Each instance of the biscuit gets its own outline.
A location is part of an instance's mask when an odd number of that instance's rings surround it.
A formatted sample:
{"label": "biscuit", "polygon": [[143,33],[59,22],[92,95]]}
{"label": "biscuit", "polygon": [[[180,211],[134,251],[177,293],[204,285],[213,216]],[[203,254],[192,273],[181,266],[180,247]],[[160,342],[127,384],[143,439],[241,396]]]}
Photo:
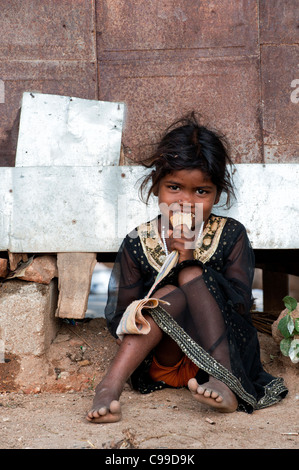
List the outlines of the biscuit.
{"label": "biscuit", "polygon": [[187,225],[188,229],[190,230],[192,226],[192,221],[193,215],[192,213],[176,212],[170,218],[173,228],[174,228],[179,225],[183,225],[183,224]]}

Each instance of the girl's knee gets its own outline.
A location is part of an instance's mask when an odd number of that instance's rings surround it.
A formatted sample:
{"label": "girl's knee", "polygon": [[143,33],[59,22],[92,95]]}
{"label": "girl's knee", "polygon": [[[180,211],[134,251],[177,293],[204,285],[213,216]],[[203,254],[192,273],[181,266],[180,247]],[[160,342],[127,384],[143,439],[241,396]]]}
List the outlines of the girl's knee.
{"label": "girl's knee", "polygon": [[179,288],[172,285],[166,285],[159,289],[158,287],[157,291],[152,295],[156,298],[162,299],[164,297],[170,294]]}

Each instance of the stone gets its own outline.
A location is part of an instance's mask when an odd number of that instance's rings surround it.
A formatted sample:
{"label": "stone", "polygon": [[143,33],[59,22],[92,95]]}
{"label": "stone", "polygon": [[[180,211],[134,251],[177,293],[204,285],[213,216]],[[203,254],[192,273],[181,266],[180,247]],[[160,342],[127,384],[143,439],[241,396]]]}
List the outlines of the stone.
{"label": "stone", "polygon": [[25,266],[20,265],[14,274],[7,278],[12,278],[16,277],[23,280],[45,284],[49,284],[53,278],[58,276],[56,256],[44,255],[32,259],[28,263],[25,263]]}

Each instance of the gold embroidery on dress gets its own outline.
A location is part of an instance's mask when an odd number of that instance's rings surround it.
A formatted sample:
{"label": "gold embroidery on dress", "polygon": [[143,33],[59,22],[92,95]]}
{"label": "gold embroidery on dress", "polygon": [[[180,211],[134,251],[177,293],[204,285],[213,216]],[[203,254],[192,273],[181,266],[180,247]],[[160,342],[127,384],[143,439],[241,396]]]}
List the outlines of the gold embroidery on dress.
{"label": "gold embroidery on dress", "polygon": [[[156,218],[148,222],[141,224],[137,229],[142,246],[144,252],[150,265],[159,272],[162,265],[166,257],[164,246],[159,234],[158,227],[158,216]],[[204,263],[208,261],[216,251],[223,229],[227,220],[227,218],[211,214],[207,224],[203,232],[203,239],[198,241],[199,246],[196,247],[194,251],[194,258]]]}

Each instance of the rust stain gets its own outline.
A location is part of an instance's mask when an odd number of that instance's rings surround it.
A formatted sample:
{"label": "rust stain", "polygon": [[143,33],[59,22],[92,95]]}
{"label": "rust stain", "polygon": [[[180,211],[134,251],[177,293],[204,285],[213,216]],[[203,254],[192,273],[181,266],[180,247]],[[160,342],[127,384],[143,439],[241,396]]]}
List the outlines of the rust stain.
{"label": "rust stain", "polygon": [[6,2],[2,0],[0,26],[2,32],[0,46],[1,69],[0,76],[4,96],[0,96],[0,166],[13,166],[17,142],[21,98],[24,91],[29,91],[126,102],[126,117],[120,161],[124,163],[148,154],[164,128],[182,113],[194,108],[203,114],[204,122],[224,131],[232,144],[232,152],[235,162],[292,162],[298,160],[298,129],[296,125],[299,104],[292,102],[290,96],[297,97],[298,58],[299,31],[296,12],[298,0],[280,0],[253,2],[246,0],[225,0],[221,2],[180,0],[174,4],[171,0],[144,2],[142,7],[131,0],[121,3],[110,0],[42,0],[35,6],[30,0]]}
{"label": "rust stain", "polygon": [[295,99],[297,91],[299,96],[299,70],[298,66],[299,50],[299,44],[297,45],[263,45],[261,55],[262,95],[264,106],[264,127],[263,131],[264,137],[265,163],[298,163],[299,159],[299,122],[298,118],[299,106],[299,100]]}

